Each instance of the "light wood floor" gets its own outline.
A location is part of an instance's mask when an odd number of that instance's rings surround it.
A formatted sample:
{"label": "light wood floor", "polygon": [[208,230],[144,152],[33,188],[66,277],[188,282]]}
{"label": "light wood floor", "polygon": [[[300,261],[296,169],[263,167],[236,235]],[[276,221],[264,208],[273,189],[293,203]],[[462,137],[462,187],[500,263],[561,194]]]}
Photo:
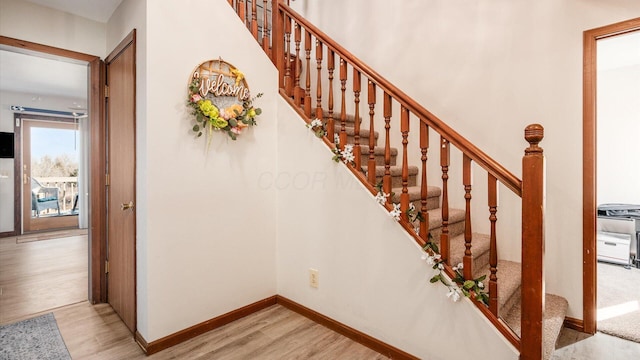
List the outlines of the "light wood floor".
{"label": "light wood floor", "polygon": [[[87,242],[85,235],[61,239],[34,241],[17,244],[15,238],[0,239],[0,325],[50,311],[54,313],[61,333],[73,359],[303,359],[386,359],[381,355],[281,306],[276,305],[156,354],[146,357],[122,321],[108,304],[91,305],[87,301]],[[640,344],[599,333],[591,336],[563,328],[556,350],[553,355],[553,360],[575,359],[640,359]],[[66,306],[60,304],[76,302]]]}
{"label": "light wood floor", "polygon": [[16,237],[0,238],[0,324],[11,322],[54,308],[88,300],[88,241],[86,235],[43,240],[31,239],[18,239]]}
{"label": "light wood floor", "polygon": [[125,326],[109,305],[103,304],[92,306],[86,302],[55,310],[54,312],[60,331],[73,359],[161,359],[239,359],[354,359],[385,359],[387,358],[355,342],[279,305],[275,305],[244,318],[158,353],[146,357],[138,346]]}

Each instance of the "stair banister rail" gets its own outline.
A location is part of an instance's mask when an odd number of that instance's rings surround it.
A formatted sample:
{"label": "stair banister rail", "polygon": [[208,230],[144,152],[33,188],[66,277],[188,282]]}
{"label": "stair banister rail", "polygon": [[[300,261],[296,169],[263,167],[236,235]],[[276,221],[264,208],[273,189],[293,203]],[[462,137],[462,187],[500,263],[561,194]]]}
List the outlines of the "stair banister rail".
{"label": "stair banister rail", "polygon": [[[441,136],[440,157],[443,173],[443,227],[440,239],[443,257],[448,253],[448,244],[445,211],[448,207],[446,187],[448,177],[449,151],[451,144],[463,154],[463,179],[466,205],[465,220],[465,279],[470,278],[472,254],[470,210],[471,190],[470,168],[473,161],[488,173],[488,203],[491,234],[489,293],[489,307],[474,301],[478,308],[511,343],[520,351],[521,359],[529,360],[542,359],[544,296],[544,243],[545,179],[543,150],[538,145],[545,135],[542,126],[534,124],[525,128],[525,140],[529,143],[522,160],[522,181],[516,176],[352,54],[288,6],[288,1],[276,0],[272,2],[271,32],[264,16],[262,39],[255,31],[256,14],[245,15],[244,1],[235,0],[242,8],[235,9],[278,69],[280,93],[308,123],[312,117],[323,118],[321,71],[329,71],[328,134],[322,140],[333,149],[333,132],[339,135],[338,149],[343,149],[346,139],[344,124],[346,115],[344,103],[347,65],[353,67],[355,110],[359,115],[360,77],[365,76],[372,130],[374,116],[385,115],[385,141],[383,186],[384,192],[390,192],[389,127],[392,114],[391,100],[400,104],[400,127],[403,140],[401,209],[405,211],[408,205],[407,193],[408,167],[406,160],[410,113],[419,119],[420,147],[422,155],[422,171],[421,210],[426,210],[426,167],[429,127]],[[497,260],[496,241],[497,185],[498,181],[522,199],[522,288],[521,337],[517,336],[499,316],[497,297],[498,287],[496,273]],[[369,159],[361,162],[369,170],[365,175],[360,168],[351,165],[347,166],[374,195],[378,191],[374,187],[375,175],[371,170],[375,167],[373,130],[362,146],[369,146]],[[334,56],[338,56],[342,100],[340,118],[333,118],[333,72],[335,68]],[[428,225],[421,224],[418,234],[404,215],[400,223],[421,246],[427,241]],[[317,65],[317,107],[312,110],[310,81],[312,47]],[[376,112],[376,91],[382,91],[384,110]],[[302,60],[306,61],[305,88],[301,84]],[[355,139],[358,150],[358,165],[360,165],[360,138],[357,133]],[[448,262],[445,268],[448,275],[454,274]],[[321,67],[324,62],[328,63],[326,70]],[[334,121],[341,126],[337,129],[333,126]],[[390,199],[385,206],[391,210]],[[328,56],[323,59],[324,47]],[[302,56],[300,42],[304,43]],[[264,39],[266,33],[270,41]],[[315,37],[315,47],[311,42]]]}

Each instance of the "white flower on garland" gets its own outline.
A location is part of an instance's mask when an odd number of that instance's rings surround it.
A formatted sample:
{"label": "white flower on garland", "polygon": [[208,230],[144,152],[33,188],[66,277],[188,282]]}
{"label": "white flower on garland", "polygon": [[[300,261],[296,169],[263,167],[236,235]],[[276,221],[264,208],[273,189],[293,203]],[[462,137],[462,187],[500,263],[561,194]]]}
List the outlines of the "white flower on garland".
{"label": "white flower on garland", "polygon": [[341,157],[345,164],[348,163],[352,162],[356,159],[353,153],[353,145],[349,144],[347,144],[341,152]]}
{"label": "white flower on garland", "polygon": [[375,201],[381,205],[383,205],[387,202],[387,198],[391,195],[390,194],[386,194],[382,192],[378,192],[378,193],[375,198]]}
{"label": "white flower on garland", "polygon": [[394,208],[389,213],[389,214],[395,221],[399,221],[402,213],[400,209],[400,204],[393,204]]}
{"label": "white flower on garland", "polygon": [[334,133],[334,142],[335,144],[339,144],[340,141],[339,136],[337,133]]}
{"label": "white flower on garland", "polygon": [[441,255],[439,254],[435,254],[432,256],[427,256],[426,258],[426,262],[430,265],[432,265],[436,263],[441,257]]}
{"label": "white flower on garland", "polygon": [[312,128],[318,127],[322,127],[323,125],[322,121],[319,119],[316,118],[311,121],[310,126]]}
{"label": "white flower on garland", "polygon": [[449,288],[449,293],[447,293],[447,297],[451,298],[453,301],[454,302],[458,302],[460,299],[461,298],[460,291],[457,287],[453,287],[453,286]]}
{"label": "white flower on garland", "polygon": [[478,284],[477,284],[480,289],[484,289],[484,285],[482,281],[479,281]]}
{"label": "white flower on garland", "polygon": [[408,211],[411,212],[415,211],[416,210],[415,205],[411,202],[410,202]]}
{"label": "white flower on garland", "polygon": [[453,267],[454,272],[455,271],[461,270],[463,269],[463,265],[464,264],[460,263],[458,265]]}

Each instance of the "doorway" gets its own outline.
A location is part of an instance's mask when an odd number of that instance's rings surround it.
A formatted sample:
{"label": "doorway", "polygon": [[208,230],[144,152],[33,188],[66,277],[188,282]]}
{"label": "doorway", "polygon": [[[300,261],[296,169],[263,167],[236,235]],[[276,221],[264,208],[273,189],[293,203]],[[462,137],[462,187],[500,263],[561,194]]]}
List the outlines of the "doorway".
{"label": "doorway", "polygon": [[[0,50],[18,54],[27,55],[37,58],[54,59],[62,63],[67,62],[84,64],[85,68],[84,77],[85,84],[89,84],[86,97],[86,114],[91,125],[84,137],[89,144],[90,150],[88,154],[87,179],[86,190],[80,190],[87,194],[86,200],[88,237],[88,246],[87,253],[89,271],[88,278],[88,298],[92,303],[106,302],[105,246],[105,226],[104,161],[104,91],[100,84],[104,82],[104,67],[99,57],[12,38],[0,36]],[[22,185],[24,180],[21,167],[16,166],[16,159],[5,159],[11,166],[2,166],[2,171],[9,174],[1,179],[11,186],[3,186],[3,197],[2,206],[8,206],[13,210],[14,201],[4,201],[5,189],[11,188],[9,194],[22,205]],[[0,225],[5,224],[7,228],[0,229],[0,238],[14,237],[20,235],[21,227],[20,219],[22,215],[22,211],[10,211],[13,221],[8,223],[1,218]],[[3,117],[3,132],[13,128],[14,118],[8,121],[10,128],[4,123]],[[14,148],[17,153],[22,146],[17,136]],[[3,209],[2,214],[9,213]],[[82,207],[80,199],[78,206]],[[37,106],[41,108],[46,106]]]}
{"label": "doorway", "polygon": [[[597,217],[599,203],[603,201],[609,201],[611,194],[599,194],[600,187],[597,182],[602,181],[605,169],[605,163],[601,156],[611,149],[599,149],[599,144],[602,139],[598,133],[601,131],[603,136],[610,130],[603,126],[606,119],[597,119],[601,115],[599,107],[604,106],[599,101],[598,92],[602,90],[598,84],[598,76],[600,68],[599,62],[605,63],[598,53],[605,49],[600,47],[604,40],[623,37],[640,31],[640,18],[633,19],[584,32],[584,63],[583,86],[583,320],[584,331],[593,334],[597,329],[598,315],[602,319],[602,315],[598,314],[598,251],[597,242],[598,230],[602,226]],[[603,171],[601,175],[597,164],[600,157]],[[619,169],[615,173],[628,172],[628,169]],[[628,288],[638,288],[632,284],[627,284]],[[608,158],[607,162],[614,162],[618,160]],[[637,179],[633,188],[637,191]],[[621,144],[610,144],[614,147]],[[597,122],[602,120],[603,124]]]}

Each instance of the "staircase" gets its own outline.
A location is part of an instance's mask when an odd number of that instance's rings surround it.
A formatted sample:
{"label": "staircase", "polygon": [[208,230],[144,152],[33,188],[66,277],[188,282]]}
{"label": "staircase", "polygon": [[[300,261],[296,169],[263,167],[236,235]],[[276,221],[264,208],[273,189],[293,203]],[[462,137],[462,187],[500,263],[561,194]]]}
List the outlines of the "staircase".
{"label": "staircase", "polygon": [[[411,202],[428,221],[412,223],[404,215],[399,223],[421,246],[431,241],[438,245],[445,260],[445,274],[453,275],[452,266],[464,263],[464,279],[475,279],[485,274],[490,301],[489,305],[473,300],[478,308],[521,353],[520,359],[550,359],[568,308],[567,300],[555,295],[544,294],[543,263],[544,238],[543,233],[544,198],[542,149],[538,145],[544,135],[540,125],[530,125],[524,132],[529,145],[523,158],[523,180],[519,179],[433,115],[325,35],[288,7],[284,2],[228,0],[280,71],[280,92],[308,123],[314,118],[322,119],[326,126],[325,144],[333,148],[343,149],[346,144],[354,145],[355,162],[347,166],[374,196],[377,192],[376,184],[381,183],[384,193],[392,194],[384,206],[390,211],[393,203],[400,204],[403,214]],[[522,220],[522,263],[498,259],[496,231],[497,186],[498,182],[522,199]],[[470,225],[479,217],[471,212],[472,162],[487,172],[491,230],[489,234],[473,232]],[[449,174],[452,148],[462,153],[462,185],[465,190],[466,209],[449,208],[449,182],[454,181]],[[435,186],[427,183],[427,154],[436,161],[442,172],[441,181]],[[429,154],[429,130],[440,135],[440,143],[433,147],[436,154]],[[420,154],[410,153],[408,143],[419,144]],[[390,130],[400,128],[401,139],[392,137]],[[409,123],[420,129],[411,133]],[[400,109],[399,114],[394,118],[392,109]],[[262,26],[269,23],[277,25],[270,29]],[[334,134],[340,140],[334,145]]]}
{"label": "staircase", "polygon": [[[521,336],[521,263],[504,260],[498,260],[500,291],[498,298],[499,307],[498,314],[506,314],[502,318],[515,334]],[[568,301],[562,297],[551,294],[545,294],[545,301],[543,351],[543,359],[550,359],[565,318],[568,307]],[[463,263],[465,248],[465,210],[459,209],[449,209],[448,228],[450,240],[450,264],[456,264]],[[490,235],[472,232],[473,254],[473,279],[485,275],[488,280],[491,274],[489,260],[490,254]],[[441,247],[440,239],[442,232],[442,211],[440,207],[442,190],[438,187],[429,186],[426,205],[428,214],[430,234],[438,246]],[[392,194],[391,203],[400,203],[400,195],[402,191],[402,169],[397,164],[398,149],[391,148],[390,155]],[[421,209],[421,190],[417,183],[416,176],[418,172],[418,166],[409,166],[409,199],[417,209]],[[376,141],[374,151],[376,166],[376,182],[382,181],[385,168],[384,154],[386,149],[378,145],[377,140],[379,136],[374,134]],[[355,144],[355,126],[356,118],[352,115],[346,115],[346,122],[347,144]],[[366,163],[369,158],[369,147],[361,145],[361,163]],[[359,138],[369,139],[369,129],[359,128]],[[324,121],[329,122],[328,112],[323,112]],[[334,118],[341,118],[340,114],[333,114]],[[366,175],[366,169],[360,168],[361,172]],[[339,130],[337,124],[336,134]]]}

